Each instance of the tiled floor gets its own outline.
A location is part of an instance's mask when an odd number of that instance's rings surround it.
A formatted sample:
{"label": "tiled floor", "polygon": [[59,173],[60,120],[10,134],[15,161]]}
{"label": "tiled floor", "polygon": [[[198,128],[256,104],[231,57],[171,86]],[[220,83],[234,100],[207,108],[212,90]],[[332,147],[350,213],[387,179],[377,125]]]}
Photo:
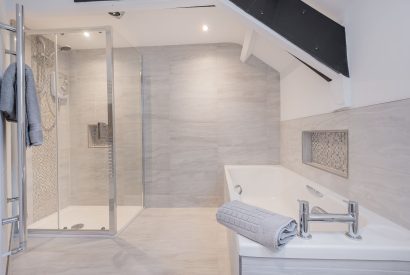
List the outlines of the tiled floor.
{"label": "tiled floor", "polygon": [[[102,227],[109,228],[109,211],[108,206],[79,206],[73,205],[65,208],[60,211],[60,218],[57,212],[50,215],[28,226],[29,229],[58,229],[58,223],[60,223],[60,229],[66,227],[69,229],[74,225],[79,224],[83,224],[83,230],[100,230]],[[143,209],[139,206],[117,206],[117,226],[119,232]]]}
{"label": "tiled floor", "polygon": [[229,275],[229,264],[225,229],[216,223],[215,218],[216,209],[210,208],[164,209],[156,208],[154,209],[145,209],[118,237],[110,239],[92,238],[36,238],[29,239],[29,248],[24,254],[12,257],[10,265],[9,275],[80,275],[129,274],[148,275],[153,274],[176,275]]}

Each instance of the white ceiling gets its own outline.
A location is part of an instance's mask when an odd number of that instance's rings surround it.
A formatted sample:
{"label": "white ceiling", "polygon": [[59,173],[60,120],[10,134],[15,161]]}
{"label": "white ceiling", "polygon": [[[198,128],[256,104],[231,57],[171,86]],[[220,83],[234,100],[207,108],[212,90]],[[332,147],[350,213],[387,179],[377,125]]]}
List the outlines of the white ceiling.
{"label": "white ceiling", "polygon": [[301,0],[303,1],[317,10],[326,15],[335,21],[343,25],[345,18],[347,10],[352,0]]}
{"label": "white ceiling", "polygon": [[[220,4],[219,0],[128,0],[78,4],[71,0],[17,0],[25,6],[26,24],[30,29],[85,28],[97,26],[112,26],[114,33],[114,45],[119,47],[132,46],[136,47],[147,46],[194,44],[207,43],[233,43],[242,44],[245,34],[251,26],[242,17],[225,6]],[[253,54],[280,72],[288,72],[295,64],[295,59],[275,44],[273,40],[260,34],[255,39]],[[341,23],[344,16],[344,9],[343,0],[303,0],[335,20]],[[94,48],[101,46],[102,37],[96,34],[87,39],[81,35],[62,36],[60,45],[69,45],[74,48]],[[123,18],[119,20],[108,15],[107,11],[125,11]],[[198,8],[182,9],[177,7],[197,6],[203,5],[216,5],[216,8]],[[13,7],[16,0],[8,0],[8,12],[15,12]],[[206,33],[202,31],[202,24],[207,24],[210,30]]]}
{"label": "white ceiling", "polygon": [[[37,0],[21,0],[25,7],[26,19],[26,25],[33,30],[44,29],[67,28],[83,28],[98,26],[112,26],[114,30],[114,43],[118,46],[147,46],[170,45],[226,42],[241,43],[245,30],[244,25],[231,14],[221,7],[209,8],[179,9],[174,7],[187,6],[188,2],[200,5],[214,3],[210,1],[143,1],[127,1],[115,2],[109,5],[104,4],[96,9],[95,4],[80,4],[80,8],[69,0],[72,5],[68,5],[67,0],[43,0],[40,4],[48,7],[42,10]],[[124,16],[119,20],[108,15],[106,11],[118,11],[126,11]],[[85,48],[91,47],[81,43],[90,43],[90,40],[81,39],[73,42],[73,47]],[[210,30],[206,33],[202,32],[202,24],[207,24]],[[61,1],[61,7],[55,3]],[[50,2],[50,6],[43,2]],[[134,4],[141,2],[141,6]]]}
{"label": "white ceiling", "polygon": [[218,0],[120,0],[118,1],[114,0],[110,1],[94,2],[74,3],[74,0],[17,0],[19,1],[11,0],[9,1],[9,7],[16,3],[20,3],[24,5],[30,13],[50,15],[50,13],[55,12],[59,14],[75,15],[83,14],[100,13],[100,12],[116,10],[138,10],[161,9],[166,9],[180,7],[208,5],[213,4]]}

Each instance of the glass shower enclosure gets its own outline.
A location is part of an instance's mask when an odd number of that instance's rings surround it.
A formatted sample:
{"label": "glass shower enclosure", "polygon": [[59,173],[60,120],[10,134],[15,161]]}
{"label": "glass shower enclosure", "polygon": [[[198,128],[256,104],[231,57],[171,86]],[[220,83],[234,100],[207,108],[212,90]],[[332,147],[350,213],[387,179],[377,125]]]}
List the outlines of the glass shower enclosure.
{"label": "glass shower enclosure", "polygon": [[135,48],[128,45],[121,39],[114,48],[113,31],[108,27],[101,28],[35,31],[29,31],[26,40],[26,62],[33,68],[41,110],[44,144],[30,149],[27,155],[27,187],[28,228],[30,234],[56,234],[113,235],[125,227],[143,208],[143,184],[141,90],[141,57]]}

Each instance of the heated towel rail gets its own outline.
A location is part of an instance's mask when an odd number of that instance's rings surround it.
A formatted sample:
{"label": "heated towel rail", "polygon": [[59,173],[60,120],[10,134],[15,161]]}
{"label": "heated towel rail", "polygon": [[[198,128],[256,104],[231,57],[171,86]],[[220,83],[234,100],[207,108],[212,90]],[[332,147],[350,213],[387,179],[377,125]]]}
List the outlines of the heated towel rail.
{"label": "heated towel rail", "polygon": [[18,246],[10,248],[3,256],[7,256],[14,255],[26,249],[27,233],[26,219],[27,215],[26,196],[26,120],[25,75],[25,45],[24,22],[24,9],[22,5],[16,4],[16,22],[15,26],[0,23],[0,29],[10,31],[12,39],[10,44],[11,46],[14,39],[16,50],[10,49],[6,49],[3,53],[13,56],[17,64],[17,137],[11,142],[16,142],[16,156],[11,157],[16,157],[16,167],[12,167],[15,180],[13,188],[16,188],[18,195],[7,199],[6,203],[14,204],[12,208],[16,209],[11,217],[2,218],[2,226],[12,225],[12,235],[17,238]]}

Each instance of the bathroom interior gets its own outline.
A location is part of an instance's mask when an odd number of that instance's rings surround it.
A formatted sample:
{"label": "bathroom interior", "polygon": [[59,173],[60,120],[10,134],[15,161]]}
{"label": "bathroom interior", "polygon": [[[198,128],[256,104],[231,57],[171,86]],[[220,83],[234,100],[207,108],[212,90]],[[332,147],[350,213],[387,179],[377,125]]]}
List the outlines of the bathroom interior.
{"label": "bathroom interior", "polygon": [[[410,59],[410,39],[406,34],[410,0],[122,0],[118,1],[84,0],[0,0],[0,151],[1,275],[52,274],[165,274],[169,275],[356,274],[410,274],[410,86],[408,63]],[[38,115],[42,136],[41,144],[32,144],[33,118]],[[12,120],[5,106],[10,89],[17,119]],[[39,114],[32,114],[30,93],[34,89]]]}

